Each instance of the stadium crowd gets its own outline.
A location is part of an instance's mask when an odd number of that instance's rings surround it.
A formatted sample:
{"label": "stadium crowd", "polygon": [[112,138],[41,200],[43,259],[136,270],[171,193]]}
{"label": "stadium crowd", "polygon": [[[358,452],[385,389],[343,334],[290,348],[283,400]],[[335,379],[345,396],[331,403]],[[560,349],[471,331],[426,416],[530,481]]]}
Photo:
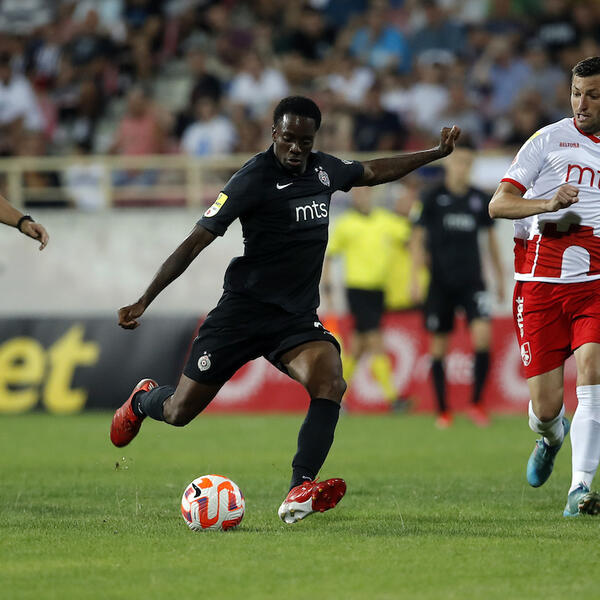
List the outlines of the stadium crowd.
{"label": "stadium crowd", "polygon": [[201,156],[221,153],[262,151],[268,143],[272,107],[283,95],[307,94],[318,102],[325,116],[318,147],[326,151],[414,150],[432,145],[442,124],[455,123],[481,148],[519,147],[537,127],[569,114],[568,93],[571,66],[586,56],[600,55],[600,5],[584,0],[312,0],[300,3],[283,0],[2,0],[0,8],[0,156],[109,152],[136,155],[183,152]]}

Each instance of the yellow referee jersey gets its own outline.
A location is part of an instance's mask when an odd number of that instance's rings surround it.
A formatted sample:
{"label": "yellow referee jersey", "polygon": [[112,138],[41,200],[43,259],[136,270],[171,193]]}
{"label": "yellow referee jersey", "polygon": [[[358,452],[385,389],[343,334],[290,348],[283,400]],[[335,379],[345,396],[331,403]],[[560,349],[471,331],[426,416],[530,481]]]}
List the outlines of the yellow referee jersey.
{"label": "yellow referee jersey", "polygon": [[375,208],[365,215],[352,208],[338,219],[331,235],[327,250],[327,256],[343,255],[345,262],[345,283],[346,287],[370,290],[381,290],[385,288],[394,249],[407,243],[410,237],[411,229],[409,221],[385,209]]}

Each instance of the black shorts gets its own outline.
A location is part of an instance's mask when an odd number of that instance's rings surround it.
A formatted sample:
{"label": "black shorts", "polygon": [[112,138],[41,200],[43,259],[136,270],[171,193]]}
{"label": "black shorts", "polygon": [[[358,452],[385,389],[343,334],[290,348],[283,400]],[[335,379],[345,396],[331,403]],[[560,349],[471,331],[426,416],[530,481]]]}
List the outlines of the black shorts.
{"label": "black shorts", "polygon": [[435,333],[448,333],[453,329],[455,312],[459,309],[464,310],[468,322],[478,318],[490,318],[491,310],[489,294],[485,289],[483,282],[476,282],[462,286],[451,286],[432,280],[429,289],[424,308],[426,329]]}
{"label": "black shorts", "polygon": [[340,351],[340,345],[332,334],[324,328],[315,312],[300,314],[288,313],[279,306],[263,303],[247,297],[230,292],[225,292],[214,309],[210,312],[199,330],[183,372],[188,377],[198,382],[213,385],[223,384],[231,378],[238,369],[248,362],[262,356],[287,375],[286,369],[279,360],[284,353],[306,342],[323,340],[330,342]]}
{"label": "black shorts", "polygon": [[350,310],[355,322],[355,329],[359,332],[365,332],[377,330],[380,328],[381,319],[384,311],[384,294],[382,290],[369,290],[353,288],[347,288],[347,298]]}

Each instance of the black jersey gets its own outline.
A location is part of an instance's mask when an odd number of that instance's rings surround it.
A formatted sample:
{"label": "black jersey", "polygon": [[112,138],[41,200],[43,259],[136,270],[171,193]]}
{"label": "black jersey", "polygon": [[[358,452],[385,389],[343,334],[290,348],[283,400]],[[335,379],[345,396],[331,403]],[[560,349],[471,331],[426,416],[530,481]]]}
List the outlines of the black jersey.
{"label": "black jersey", "polygon": [[482,280],[481,264],[478,237],[479,229],[493,227],[493,222],[488,213],[489,196],[476,188],[469,188],[465,194],[460,196],[450,193],[443,183],[424,191],[421,198],[422,209],[415,222],[426,230],[426,244],[431,257],[431,275],[434,280],[453,286],[461,286],[468,283],[473,284]]}
{"label": "black jersey", "polygon": [[300,313],[315,309],[319,303],[318,287],[328,238],[329,210],[331,194],[337,190],[348,190],[363,174],[363,165],[355,161],[345,161],[321,152],[310,153],[305,173],[295,175],[285,170],[276,158],[272,145],[268,150],[253,157],[230,179],[217,199],[197,223],[216,235],[223,235],[228,227],[237,217],[241,221],[244,240],[244,255],[232,259],[225,274],[224,289],[279,306],[292,313]]}

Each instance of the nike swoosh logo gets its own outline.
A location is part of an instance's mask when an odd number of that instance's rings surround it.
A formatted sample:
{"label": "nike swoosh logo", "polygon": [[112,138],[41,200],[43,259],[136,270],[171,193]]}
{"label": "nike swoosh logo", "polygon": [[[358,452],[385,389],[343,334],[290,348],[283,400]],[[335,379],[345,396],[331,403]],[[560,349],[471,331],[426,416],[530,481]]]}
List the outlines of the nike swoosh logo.
{"label": "nike swoosh logo", "polygon": [[278,182],[276,185],[277,189],[281,190],[293,184],[293,182],[291,182],[286,184],[280,185]]}

